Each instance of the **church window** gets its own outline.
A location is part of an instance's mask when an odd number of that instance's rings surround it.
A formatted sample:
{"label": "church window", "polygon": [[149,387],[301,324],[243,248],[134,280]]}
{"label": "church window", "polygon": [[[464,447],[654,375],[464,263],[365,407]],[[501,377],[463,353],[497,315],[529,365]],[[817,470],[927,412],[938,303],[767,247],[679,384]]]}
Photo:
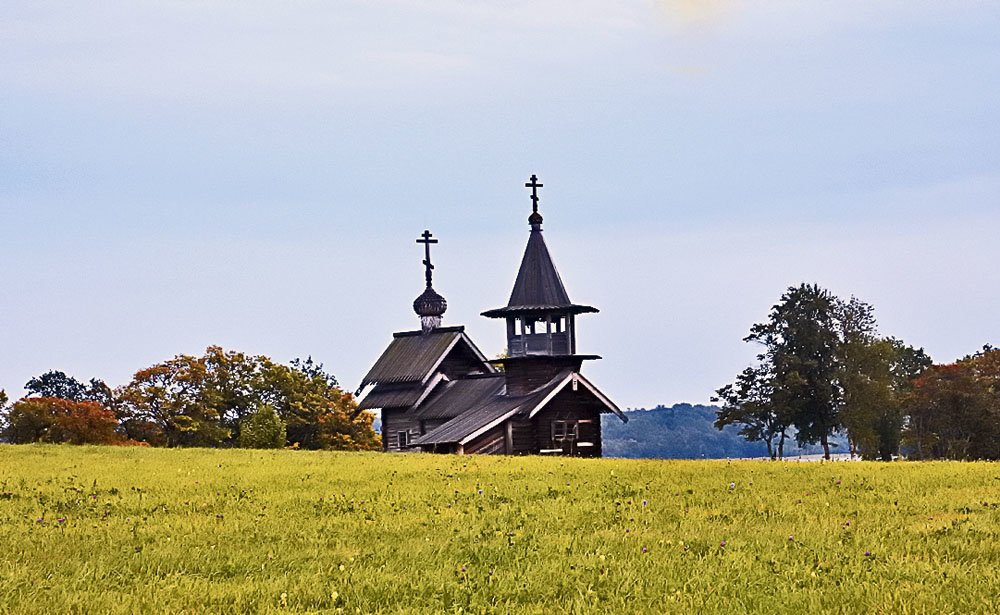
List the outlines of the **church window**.
{"label": "church window", "polygon": [[552,437],[553,441],[577,440],[578,435],[578,421],[574,420],[554,420],[552,423]]}

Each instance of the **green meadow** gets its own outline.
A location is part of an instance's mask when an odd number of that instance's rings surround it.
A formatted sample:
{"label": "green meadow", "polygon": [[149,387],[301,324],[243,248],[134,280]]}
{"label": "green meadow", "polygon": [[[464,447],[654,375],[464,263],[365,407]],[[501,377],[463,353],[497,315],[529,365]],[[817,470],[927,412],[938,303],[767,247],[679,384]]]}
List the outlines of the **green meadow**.
{"label": "green meadow", "polygon": [[0,445],[0,614],[64,613],[661,613],[1000,613],[1000,466],[989,463],[797,463],[434,456],[320,452]]}

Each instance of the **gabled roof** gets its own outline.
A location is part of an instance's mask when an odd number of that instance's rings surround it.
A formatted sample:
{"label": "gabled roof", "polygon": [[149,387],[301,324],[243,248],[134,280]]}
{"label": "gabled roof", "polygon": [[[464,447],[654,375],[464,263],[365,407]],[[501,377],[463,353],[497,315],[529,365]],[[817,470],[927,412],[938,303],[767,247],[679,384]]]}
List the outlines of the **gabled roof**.
{"label": "gabled roof", "polygon": [[417,331],[394,333],[392,341],[361,382],[358,393],[371,384],[401,384],[405,383],[422,385],[426,382],[448,354],[456,345],[463,344],[480,360],[486,365],[486,358],[464,332],[464,327],[437,328],[427,333]]}
{"label": "gabled roof", "polygon": [[540,225],[533,225],[516,280],[507,306],[483,312],[482,316],[493,317],[503,317],[509,314],[543,311],[563,311],[573,313],[598,312],[595,307],[573,304],[555,267],[543,238]]}
{"label": "gabled roof", "polygon": [[481,404],[470,408],[459,415],[414,441],[413,446],[450,443],[466,444],[483,433],[516,415],[531,418],[544,408],[557,394],[574,381],[583,386],[605,405],[606,411],[614,413],[625,422],[629,421],[622,411],[592,384],[580,374],[571,370],[565,370],[540,387],[525,395],[517,396],[498,394],[487,399]]}
{"label": "gabled roof", "polygon": [[505,383],[505,378],[503,374],[489,374],[491,375],[469,377],[450,381],[439,387],[439,391],[429,398],[414,411],[413,415],[422,419],[451,419],[474,407],[481,405],[490,398],[502,393]]}

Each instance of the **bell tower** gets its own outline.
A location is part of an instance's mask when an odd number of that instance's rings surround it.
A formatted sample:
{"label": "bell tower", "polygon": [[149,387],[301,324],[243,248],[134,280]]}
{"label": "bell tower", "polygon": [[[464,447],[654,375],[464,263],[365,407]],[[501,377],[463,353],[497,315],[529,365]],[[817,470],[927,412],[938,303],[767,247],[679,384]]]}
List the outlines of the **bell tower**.
{"label": "bell tower", "polygon": [[525,187],[531,188],[532,212],[528,219],[530,230],[528,241],[507,307],[483,311],[482,316],[506,320],[508,359],[501,360],[508,378],[508,390],[514,393],[528,391],[564,370],[579,371],[582,360],[601,358],[595,355],[577,355],[576,350],[576,315],[599,311],[594,307],[572,303],[544,242],[542,227],[543,217],[538,211],[538,188],[544,187],[533,174]]}

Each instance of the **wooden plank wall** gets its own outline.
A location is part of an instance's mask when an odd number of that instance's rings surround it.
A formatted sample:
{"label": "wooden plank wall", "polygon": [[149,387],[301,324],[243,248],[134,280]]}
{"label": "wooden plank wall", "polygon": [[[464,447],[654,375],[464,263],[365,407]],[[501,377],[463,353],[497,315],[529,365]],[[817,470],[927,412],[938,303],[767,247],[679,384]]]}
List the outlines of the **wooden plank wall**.
{"label": "wooden plank wall", "polygon": [[601,404],[590,392],[581,387],[576,392],[567,387],[548,403],[546,407],[532,419],[535,425],[536,445],[539,451],[560,448],[563,444],[552,441],[552,421],[557,420],[582,420],[590,422],[579,424],[579,437],[577,442],[588,442],[594,445],[587,447],[577,447],[576,455],[586,457],[601,457],[600,409]]}
{"label": "wooden plank wall", "polygon": [[467,454],[505,454],[505,427],[502,423],[501,425],[488,431],[465,446],[463,451]]}
{"label": "wooden plank wall", "polygon": [[418,422],[406,416],[402,410],[383,410],[382,417],[382,436],[385,450],[394,451],[398,451],[399,447],[398,432],[403,431],[409,432],[411,441],[420,435],[419,426]]}
{"label": "wooden plank wall", "polygon": [[538,448],[533,421],[526,419],[511,419],[511,429],[513,449],[510,453],[515,455],[538,454]]}

